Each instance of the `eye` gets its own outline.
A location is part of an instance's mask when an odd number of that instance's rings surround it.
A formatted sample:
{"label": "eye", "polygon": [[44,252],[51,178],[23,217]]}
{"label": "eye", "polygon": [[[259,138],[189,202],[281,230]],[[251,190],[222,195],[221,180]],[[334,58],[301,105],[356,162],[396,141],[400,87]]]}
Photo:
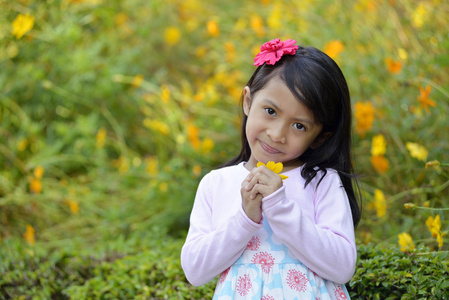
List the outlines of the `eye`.
{"label": "eye", "polygon": [[294,126],[294,128],[300,131],[305,131],[306,129],[306,128],[303,124],[299,123],[296,123],[292,126]]}
{"label": "eye", "polygon": [[266,113],[271,116],[275,116],[276,114],[275,110],[271,108],[265,108]]}

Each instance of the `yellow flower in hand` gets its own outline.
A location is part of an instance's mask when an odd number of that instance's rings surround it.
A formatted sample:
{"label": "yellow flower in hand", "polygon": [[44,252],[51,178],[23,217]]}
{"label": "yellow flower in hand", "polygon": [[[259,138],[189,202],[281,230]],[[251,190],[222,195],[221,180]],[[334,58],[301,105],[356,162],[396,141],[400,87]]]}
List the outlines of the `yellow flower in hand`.
{"label": "yellow flower in hand", "polygon": [[282,170],[283,169],[283,165],[281,162],[277,163],[273,162],[274,161],[270,161],[266,164],[259,162],[257,163],[257,167],[259,167],[263,165],[267,167],[267,168],[280,176],[282,180],[286,179],[289,177],[281,174],[279,174]]}

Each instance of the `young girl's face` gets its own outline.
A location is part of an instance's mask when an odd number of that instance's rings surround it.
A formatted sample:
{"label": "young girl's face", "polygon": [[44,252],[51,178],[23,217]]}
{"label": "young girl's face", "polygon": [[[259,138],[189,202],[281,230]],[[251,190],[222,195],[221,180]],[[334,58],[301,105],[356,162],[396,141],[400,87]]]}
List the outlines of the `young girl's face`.
{"label": "young girl's face", "polygon": [[323,125],[315,123],[313,115],[309,109],[298,101],[283,81],[279,77],[275,77],[269,81],[265,87],[257,92],[256,95],[251,95],[249,87],[245,87],[244,94],[243,110],[247,117],[246,132],[247,137],[251,151],[251,155],[246,167],[250,170],[255,167],[259,161],[265,163],[269,161],[280,162],[284,163],[284,171],[300,166],[302,163],[296,159],[304,153],[308,148],[317,146],[317,140]]}

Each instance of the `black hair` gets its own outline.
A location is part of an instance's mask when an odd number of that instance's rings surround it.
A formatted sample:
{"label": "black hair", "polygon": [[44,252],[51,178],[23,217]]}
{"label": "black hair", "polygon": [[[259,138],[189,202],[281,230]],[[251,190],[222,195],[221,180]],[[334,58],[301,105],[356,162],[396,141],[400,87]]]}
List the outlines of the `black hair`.
{"label": "black hair", "polygon": [[[352,115],[349,90],[344,75],[336,63],[327,55],[316,48],[299,46],[295,55],[285,55],[272,66],[265,63],[257,68],[247,84],[250,90],[250,94],[254,96],[257,92],[264,88],[269,81],[277,76],[283,80],[294,96],[313,113],[314,119],[317,123],[322,125],[322,130],[317,139],[326,135],[324,141],[314,149],[309,148],[297,159],[304,163],[301,174],[305,181],[306,187],[318,172],[322,171],[321,181],[327,173],[326,168],[337,170],[348,197],[352,213],[354,227],[359,223],[361,216],[361,209],[356,198],[361,198],[356,177],[354,173],[351,157],[351,123]],[[220,167],[235,165],[243,161],[248,161],[251,155],[251,150],[246,135],[247,116],[243,114],[241,133],[242,148],[239,154],[228,162],[224,163]],[[243,106],[243,93],[240,101]]]}

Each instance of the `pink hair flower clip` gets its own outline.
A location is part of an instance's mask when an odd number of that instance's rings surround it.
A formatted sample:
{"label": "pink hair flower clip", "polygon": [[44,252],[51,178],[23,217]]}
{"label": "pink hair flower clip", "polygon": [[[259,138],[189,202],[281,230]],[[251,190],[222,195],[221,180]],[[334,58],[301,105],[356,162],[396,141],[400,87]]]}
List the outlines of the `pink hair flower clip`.
{"label": "pink hair flower clip", "polygon": [[254,65],[257,66],[263,65],[265,62],[270,65],[273,65],[282,58],[282,56],[286,54],[290,55],[294,55],[299,47],[295,44],[297,40],[288,39],[283,42],[279,39],[274,39],[270,41],[265,43],[261,47],[261,52],[257,54],[253,61],[255,61]]}

